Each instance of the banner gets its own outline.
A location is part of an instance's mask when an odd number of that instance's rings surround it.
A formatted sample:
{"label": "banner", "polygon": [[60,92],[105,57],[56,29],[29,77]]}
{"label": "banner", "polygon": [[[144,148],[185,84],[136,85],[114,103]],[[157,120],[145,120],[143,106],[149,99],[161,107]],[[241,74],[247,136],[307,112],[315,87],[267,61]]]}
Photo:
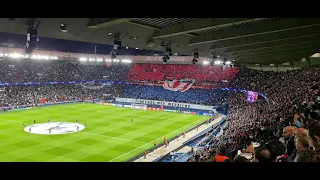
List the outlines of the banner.
{"label": "banner", "polygon": [[147,110],[153,110],[158,111],[162,111],[162,108],[157,108],[151,107],[147,107]]}
{"label": "banner", "polygon": [[108,84],[102,83],[104,84],[95,84],[95,81],[89,81],[91,82],[87,82],[80,85],[84,88],[83,89],[98,90],[102,89]]}
{"label": "banner", "polygon": [[163,87],[168,90],[175,91],[185,92],[186,91],[194,84],[195,80],[193,79],[187,80],[189,79],[183,79],[181,80],[163,81]]}
{"label": "banner", "polygon": [[186,111],[180,111],[181,113],[188,114],[198,114],[196,112]]}
{"label": "banner", "polygon": [[164,106],[177,107],[193,109],[206,110],[210,111],[214,109],[215,107],[216,106],[211,106],[195,104],[183,103],[163,101],[153,100],[140,99],[126,98],[116,98],[114,99],[118,102],[127,103],[135,103],[151,105],[158,105],[164,107]]}
{"label": "banner", "polygon": [[163,111],[170,112],[180,112],[177,110],[167,109],[163,109]]}
{"label": "banner", "polygon": [[247,101],[252,102],[256,102],[258,98],[258,93],[256,92],[251,91],[247,91]]}

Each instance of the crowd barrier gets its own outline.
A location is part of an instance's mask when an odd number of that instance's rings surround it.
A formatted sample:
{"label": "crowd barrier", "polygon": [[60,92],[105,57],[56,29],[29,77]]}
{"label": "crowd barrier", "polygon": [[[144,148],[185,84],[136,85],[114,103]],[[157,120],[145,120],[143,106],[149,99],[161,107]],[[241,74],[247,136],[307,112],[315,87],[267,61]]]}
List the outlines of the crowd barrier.
{"label": "crowd barrier", "polygon": [[[188,140],[182,144],[182,145],[175,149],[176,153],[178,151],[189,144],[193,141],[194,141],[202,136],[205,136],[206,132],[213,131],[217,130],[218,126],[223,126],[223,125],[225,122],[226,121],[225,118],[223,118],[212,126],[215,128],[210,127],[202,131],[197,135]],[[154,162],[161,162],[169,157],[170,157],[170,152],[160,157],[153,161]],[[179,156],[177,160],[176,158],[176,162],[182,162],[180,158],[182,158],[183,156],[180,157]],[[185,155],[191,157],[192,155],[192,154],[188,152],[189,153],[185,153]],[[196,128],[197,127],[193,127],[192,130]],[[201,124],[201,125],[205,123],[205,122]],[[190,129],[188,132],[191,131]],[[187,157],[186,160],[188,159]]]}
{"label": "crowd barrier", "polygon": [[[170,142],[176,139],[182,135],[183,133],[187,133],[195,129],[197,127],[195,126],[179,134],[176,134],[178,135],[168,139],[169,143]],[[159,148],[163,146],[164,146],[164,142],[162,142],[158,144],[157,145],[152,147],[153,148],[148,149],[147,152],[150,153]],[[138,159],[144,156],[143,152],[142,154],[141,152],[140,154],[133,157],[127,160],[126,162],[133,162]],[[203,122],[198,125],[200,126],[206,123],[207,122]],[[162,157],[164,157],[163,155]]]}

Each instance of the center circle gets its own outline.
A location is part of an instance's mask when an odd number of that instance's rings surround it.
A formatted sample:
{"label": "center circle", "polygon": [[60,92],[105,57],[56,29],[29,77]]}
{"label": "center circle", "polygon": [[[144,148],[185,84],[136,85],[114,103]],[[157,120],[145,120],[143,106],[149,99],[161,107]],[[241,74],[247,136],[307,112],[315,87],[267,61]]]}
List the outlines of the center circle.
{"label": "center circle", "polygon": [[65,134],[78,132],[84,129],[86,127],[83,125],[78,123],[64,122],[51,122],[49,123],[45,123],[35,124],[25,127],[24,130],[25,131],[32,134],[40,134],[45,135],[54,134],[52,135],[61,134]]}

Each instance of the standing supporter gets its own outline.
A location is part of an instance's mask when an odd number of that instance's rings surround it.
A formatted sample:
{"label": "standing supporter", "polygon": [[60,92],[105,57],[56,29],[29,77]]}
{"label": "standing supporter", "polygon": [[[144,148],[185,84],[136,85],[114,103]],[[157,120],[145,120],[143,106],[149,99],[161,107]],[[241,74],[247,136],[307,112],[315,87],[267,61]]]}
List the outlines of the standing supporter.
{"label": "standing supporter", "polygon": [[314,150],[319,151],[320,151],[320,121],[318,121],[314,122],[314,123],[310,125],[310,127],[308,131],[309,145],[311,148],[312,146]]}
{"label": "standing supporter", "polygon": [[288,126],[283,129],[283,136],[285,137],[286,143],[287,152],[288,156],[292,156],[291,155],[295,148],[294,137],[295,139],[295,133],[296,127],[292,126]]}
{"label": "standing supporter", "polygon": [[230,158],[225,155],[226,151],[226,147],[225,146],[221,146],[223,147],[220,147],[218,151],[218,156],[217,154],[214,158],[214,162],[223,162],[227,159],[228,159]]}
{"label": "standing supporter", "polygon": [[310,149],[307,149],[300,151],[297,155],[294,161],[295,162],[320,162],[320,156],[319,152],[308,150]]}

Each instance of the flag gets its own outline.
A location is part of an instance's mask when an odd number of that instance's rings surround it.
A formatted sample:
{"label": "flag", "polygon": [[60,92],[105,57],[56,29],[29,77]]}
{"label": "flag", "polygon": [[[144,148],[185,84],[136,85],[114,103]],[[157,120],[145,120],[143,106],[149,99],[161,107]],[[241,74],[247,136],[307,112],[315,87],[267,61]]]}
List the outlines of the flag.
{"label": "flag", "polygon": [[186,91],[194,84],[195,80],[193,79],[183,79],[181,80],[164,81],[163,82],[163,87],[168,90],[175,91],[185,92]]}

